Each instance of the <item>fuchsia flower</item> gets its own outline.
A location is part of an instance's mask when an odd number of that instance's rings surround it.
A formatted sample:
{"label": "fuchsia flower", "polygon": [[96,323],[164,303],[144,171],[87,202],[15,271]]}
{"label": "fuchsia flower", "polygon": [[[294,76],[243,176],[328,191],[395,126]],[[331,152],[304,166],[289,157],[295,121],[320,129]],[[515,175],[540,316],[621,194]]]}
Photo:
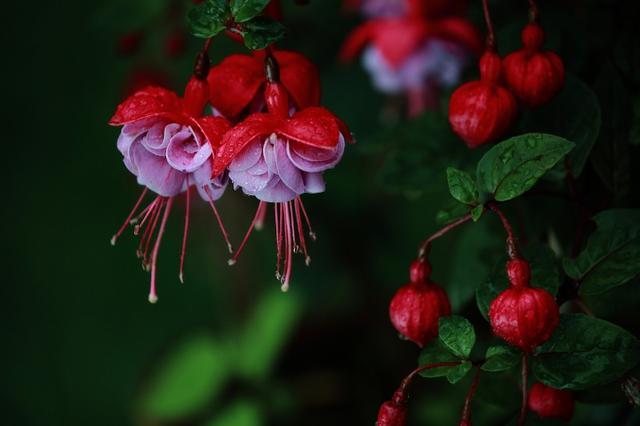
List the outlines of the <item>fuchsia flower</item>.
{"label": "fuchsia flower", "polygon": [[435,19],[426,19],[422,15],[410,14],[400,17],[373,19],[357,27],[347,38],[342,48],[340,56],[343,61],[350,61],[363,51],[363,65],[371,76],[374,84],[380,91],[390,94],[405,93],[411,94],[416,93],[420,96],[429,96],[428,91],[441,87],[450,87],[456,83],[470,53],[480,51],[482,45],[480,35],[472,24],[466,19],[455,16]]}
{"label": "fuchsia flower", "polygon": [[411,13],[418,15],[433,17],[459,12],[464,6],[467,1],[453,0],[344,0],[344,5],[347,10],[360,11],[364,16],[369,18],[396,17],[405,15]]}
{"label": "fuchsia flower", "polygon": [[[111,240],[113,245],[129,223],[134,224],[134,234],[142,233],[137,253],[142,260],[144,269],[151,271],[150,302],[157,302],[156,281],[156,269],[158,252],[175,197],[186,192],[185,226],[180,264],[180,280],[183,281],[183,268],[188,230],[191,187],[195,186],[203,199],[209,202],[214,212],[230,250],[231,246],[213,201],[221,197],[226,187],[228,179],[224,171],[213,174],[213,160],[223,135],[230,127],[226,119],[201,115],[208,98],[208,85],[206,81],[193,77],[186,87],[184,99],[179,98],[174,92],[158,87],[148,87],[135,93],[119,105],[109,124],[115,126],[123,126],[117,145],[127,169],[136,176],[139,184],[145,187],[139,199],[121,227]],[[139,208],[149,190],[157,195],[152,202],[138,213]],[[159,227],[150,253],[151,243],[159,223]]]}
{"label": "fuchsia flower", "polygon": [[[275,77],[266,83],[264,95],[267,113],[253,113],[225,134],[214,164],[213,174],[217,175],[228,169],[230,179],[236,188],[241,188],[245,194],[254,196],[260,200],[256,214],[238,250],[228,263],[234,264],[247,241],[253,229],[266,212],[266,203],[274,203],[274,210],[277,244],[277,278],[281,280],[283,292],[288,289],[291,275],[293,254],[300,251],[304,254],[306,263],[310,263],[304,231],[303,217],[311,238],[315,238],[300,196],[305,193],[323,192],[325,188],[322,173],[339,163],[344,151],[345,139],[350,140],[350,133],[344,124],[328,110],[320,107],[304,108],[290,115],[291,108],[286,87]],[[275,67],[275,61],[271,58],[271,66]]]}
{"label": "fuchsia flower", "polygon": [[[211,90],[210,97],[210,103],[218,113],[232,120],[237,120],[243,113],[262,111],[265,106],[262,94],[266,80],[264,69],[265,52],[261,51],[248,55],[235,54],[229,56],[209,71],[208,81],[211,88],[224,88],[224,90]],[[280,75],[281,83],[286,89],[293,108],[299,109],[318,105],[320,100],[320,82],[317,68],[313,63],[300,54],[295,52],[274,50],[273,54],[280,67]]]}

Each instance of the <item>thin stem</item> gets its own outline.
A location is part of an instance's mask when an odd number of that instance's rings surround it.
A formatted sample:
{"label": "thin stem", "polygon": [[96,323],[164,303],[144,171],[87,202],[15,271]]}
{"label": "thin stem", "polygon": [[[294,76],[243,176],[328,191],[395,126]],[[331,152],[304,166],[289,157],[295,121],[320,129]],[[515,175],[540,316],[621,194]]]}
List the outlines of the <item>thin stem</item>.
{"label": "thin stem", "polygon": [[535,0],[528,0],[529,4],[529,22],[534,23],[538,21],[539,15],[538,8]]}
{"label": "thin stem", "polygon": [[190,196],[191,188],[189,185],[189,179],[187,174],[187,178],[186,203],[185,210],[184,229],[182,242],[182,246],[180,259],[179,274],[179,281],[184,284],[184,263],[186,255],[186,250],[187,242],[190,220]]}
{"label": "thin stem", "polygon": [[522,369],[521,373],[522,385],[522,402],[520,414],[518,424],[520,426],[524,425],[525,420],[527,411],[528,389],[528,357],[526,353],[522,356]]}
{"label": "thin stem", "polygon": [[157,260],[158,254],[162,239],[165,229],[168,218],[170,214],[174,199],[174,197],[170,197],[167,201],[163,216],[153,249],[151,263],[151,284],[148,299],[150,303],[156,303],[158,299],[157,295],[156,286],[156,280]]}
{"label": "thin stem", "polygon": [[484,17],[487,29],[486,46],[488,50],[495,50],[496,46],[494,29],[489,10],[488,4],[488,0],[482,0]]}
{"label": "thin stem", "polygon": [[148,191],[148,187],[145,187],[138,199],[133,208],[118,231],[113,236],[110,241],[111,245],[115,245],[117,240],[119,237],[130,223],[131,220],[135,214],[143,200]]}
{"label": "thin stem", "polygon": [[213,38],[211,37],[210,37],[205,40],[202,51],[206,53],[208,52],[212,43]]}
{"label": "thin stem", "polygon": [[431,235],[422,242],[419,248],[418,257],[422,260],[425,258],[429,251],[431,242],[436,239],[444,235],[453,229],[466,222],[472,219],[471,213],[468,214],[445,226]]}
{"label": "thin stem", "polygon": [[461,425],[464,422],[469,422],[471,417],[471,404],[472,400],[477,388],[481,371],[478,367],[477,370],[465,399],[461,420]]}
{"label": "thin stem", "polygon": [[252,232],[255,227],[256,221],[258,220],[260,211],[260,205],[265,202],[261,201],[256,211],[256,213],[238,249],[228,261],[228,265],[231,266],[236,263],[239,256],[247,243],[250,236]]}
{"label": "thin stem", "polygon": [[489,209],[496,213],[500,220],[507,234],[507,240],[506,238],[507,248],[507,253],[510,259],[516,259],[521,258],[517,247],[516,238],[514,234],[513,229],[510,223],[502,211],[498,208],[496,204],[492,202],[488,203]]}
{"label": "thin stem", "polygon": [[394,394],[393,399],[394,402],[400,404],[404,403],[406,399],[406,392],[414,377],[421,372],[430,369],[442,367],[454,366],[458,365],[462,363],[462,361],[451,361],[449,362],[443,362],[423,365],[416,368],[403,379],[400,385]]}

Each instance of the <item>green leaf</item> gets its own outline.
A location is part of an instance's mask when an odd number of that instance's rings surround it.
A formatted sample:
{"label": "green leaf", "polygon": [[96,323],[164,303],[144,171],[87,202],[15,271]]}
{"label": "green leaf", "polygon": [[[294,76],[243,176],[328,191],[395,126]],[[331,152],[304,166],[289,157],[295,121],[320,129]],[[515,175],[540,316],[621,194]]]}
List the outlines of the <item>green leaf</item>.
{"label": "green leaf", "polygon": [[230,369],[227,347],[213,340],[210,336],[204,334],[193,337],[183,342],[172,352],[168,356],[151,379],[147,389],[142,398],[141,405],[142,414],[145,418],[166,421],[180,418],[202,409],[209,403],[222,388],[229,375]]}
{"label": "green leaf", "polygon": [[226,407],[221,413],[217,414],[215,418],[205,424],[205,426],[259,426],[265,423],[262,418],[259,406],[254,402],[247,400],[240,400]]}
{"label": "green leaf", "polygon": [[485,361],[480,368],[485,371],[490,372],[498,372],[508,370],[518,364],[521,358],[521,353],[516,349],[504,344],[499,344],[501,345],[492,346],[487,349],[485,357]]}
{"label": "green leaf", "polygon": [[[419,365],[425,365],[444,362],[457,362],[461,361],[460,358],[453,354],[447,346],[439,339],[434,339],[422,350],[419,359]],[[420,375],[428,378],[443,377],[452,378],[449,380],[460,380],[468,370],[463,364],[465,363],[455,365],[439,367],[423,370]],[[463,370],[466,370],[464,374],[460,375]]]}
{"label": "green leaf", "polygon": [[202,38],[209,38],[215,36],[226,28],[226,23],[229,13],[227,0],[207,0],[199,4],[194,6],[188,13],[187,19],[190,30],[194,36]]}
{"label": "green leaf", "polygon": [[473,221],[476,222],[479,220],[484,212],[485,208],[483,205],[479,205],[475,207],[474,207],[471,212],[472,218]]}
{"label": "green leaf", "polygon": [[468,358],[475,343],[476,338],[473,326],[467,319],[459,316],[450,316],[439,318],[439,338],[450,351],[455,355],[461,358]]}
{"label": "green leaf", "polygon": [[594,217],[597,227],[594,233],[590,236],[585,248],[575,259],[564,259],[563,264],[564,269],[568,276],[580,282],[580,293],[584,295],[599,294],[617,286],[625,284],[640,273],[640,209],[615,209],[602,212]]}
{"label": "green leaf", "polygon": [[619,378],[636,365],[640,359],[640,343],[637,338],[622,328],[603,320],[580,314],[562,314],[559,325],[549,340],[537,349],[532,360],[532,370],[537,380],[555,388],[578,390],[609,383]]}
{"label": "green leaf", "polygon": [[268,17],[260,16],[250,21],[245,23],[243,27],[244,44],[248,49],[255,50],[263,49],[284,37],[286,31],[284,26],[280,23]]}
{"label": "green leaf", "polygon": [[458,201],[464,204],[477,204],[479,196],[474,180],[469,174],[465,172],[449,166],[447,169],[447,181],[451,195]]}
{"label": "green leaf", "polygon": [[231,12],[236,22],[241,23],[245,22],[255,17],[263,11],[263,10],[268,4],[270,0],[231,0],[230,4]]}
{"label": "green leaf", "polygon": [[452,202],[444,208],[438,211],[436,215],[436,223],[439,225],[444,225],[452,222],[468,214],[469,210],[467,206],[456,201],[450,200]]}
{"label": "green leaf", "polygon": [[300,314],[300,304],[294,295],[284,294],[280,291],[275,290],[268,292],[261,298],[254,311],[252,316],[244,327],[244,331],[241,337],[240,348],[237,361],[240,374],[255,381],[259,378],[265,378],[270,372],[287,340],[292,332]]}
{"label": "green leaf", "polygon": [[461,364],[450,369],[446,375],[447,380],[452,384],[455,384],[464,378],[469,371],[470,371],[472,367],[472,363],[469,361],[465,361],[461,363]]}
{"label": "green leaf", "polygon": [[494,146],[482,157],[477,167],[477,180],[480,191],[492,194],[497,201],[504,201],[512,199],[529,190],[545,172],[549,170],[573,148],[574,144],[557,136],[539,133],[530,133],[511,138]]}
{"label": "green leaf", "polygon": [[[535,244],[523,247],[522,251],[524,258],[528,260],[531,266],[531,284],[533,287],[542,288],[548,291],[555,296],[560,285],[560,277],[554,253],[546,246],[538,244]],[[508,280],[506,274],[506,266],[507,258],[503,257],[495,266],[491,274],[481,285],[476,288],[476,301],[479,309],[483,316],[488,320],[488,314],[490,303],[503,291],[508,288]]]}

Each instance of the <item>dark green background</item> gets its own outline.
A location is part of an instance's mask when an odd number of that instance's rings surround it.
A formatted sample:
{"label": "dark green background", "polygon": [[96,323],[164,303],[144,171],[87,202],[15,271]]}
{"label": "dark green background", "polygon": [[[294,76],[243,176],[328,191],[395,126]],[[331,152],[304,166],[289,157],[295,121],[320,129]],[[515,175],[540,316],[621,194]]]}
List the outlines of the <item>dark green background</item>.
{"label": "dark green background", "polygon": [[[199,202],[194,209],[185,285],[178,284],[177,271],[182,224],[179,213],[172,217],[159,260],[159,304],[147,303],[148,279],[134,255],[135,242],[128,233],[114,249],[108,242],[140,193],[114,145],[119,131],[105,125],[122,96],[127,74],[142,64],[166,71],[177,90],[184,85],[200,41],[190,38],[186,55],[173,61],[163,55],[161,42],[170,27],[162,18],[168,3],[158,0],[9,2],[3,5],[4,160],[7,172],[3,201],[4,271],[2,283],[1,423],[11,425],[214,425],[227,408],[241,401],[262,420],[225,423],[239,426],[259,424],[290,425],[373,424],[379,403],[388,398],[401,378],[415,366],[418,350],[413,344],[399,340],[387,319],[387,304],[395,289],[406,281],[406,269],[421,238],[436,229],[435,214],[447,202],[444,162],[436,155],[404,194],[388,189],[397,186],[388,176],[385,155],[406,133],[380,121],[385,100],[374,92],[360,66],[342,67],[335,63],[337,48],[357,19],[339,14],[339,1],[314,0],[304,9],[287,4],[286,23],[291,33],[282,46],[300,49],[318,63],[322,73],[324,104],[343,118],[357,135],[358,144],[348,148],[341,166],[327,174],[328,192],[304,198],[319,238],[312,248],[313,265],[308,269],[297,258],[291,292],[282,295],[273,274],[275,255],[271,223],[252,239],[239,264],[227,268],[225,248],[206,204]],[[253,363],[267,362],[262,374],[231,374],[214,397],[195,412],[179,420],[161,421],[145,409],[145,397],[165,359],[196,334],[222,344],[241,338],[255,306],[266,296],[292,299],[285,303],[293,318],[243,348]],[[596,81],[606,57],[601,55],[627,22],[630,2],[546,2],[550,42],[561,49],[570,70],[591,83]],[[488,328],[471,299],[474,289],[501,255],[501,231],[494,218],[486,218],[437,243],[433,259],[435,279],[448,289],[455,311],[473,320],[480,335],[488,337]],[[439,380],[420,380],[413,391],[411,424],[453,425],[457,422],[469,379],[453,386]],[[517,407],[516,384],[493,382],[487,375],[474,405],[474,425],[502,425]],[[574,425],[630,425],[639,422],[618,393],[608,392],[611,404],[579,405]],[[627,285],[593,306],[599,315],[638,332],[637,300]],[[256,201],[228,190],[219,207],[235,242],[240,239],[256,207]],[[497,26],[517,29],[504,32],[503,49],[518,46],[517,30],[526,18],[525,7],[495,1]],[[114,49],[118,35],[144,25],[153,29],[136,57],[123,59]],[[408,130],[412,138],[432,145],[431,128],[446,129],[444,115],[438,113]],[[526,203],[543,201],[524,201],[512,209],[523,214],[518,226],[539,229],[546,216]],[[211,51],[216,61],[241,46],[216,38]],[[622,205],[638,205],[633,188],[622,194],[611,192]],[[439,148],[464,155],[469,152],[448,135],[444,140],[461,146]],[[548,220],[572,223],[564,207]],[[471,16],[480,23],[476,1]],[[176,399],[189,392],[176,387]],[[264,361],[273,343],[275,355]],[[426,190],[416,194],[415,181]]]}

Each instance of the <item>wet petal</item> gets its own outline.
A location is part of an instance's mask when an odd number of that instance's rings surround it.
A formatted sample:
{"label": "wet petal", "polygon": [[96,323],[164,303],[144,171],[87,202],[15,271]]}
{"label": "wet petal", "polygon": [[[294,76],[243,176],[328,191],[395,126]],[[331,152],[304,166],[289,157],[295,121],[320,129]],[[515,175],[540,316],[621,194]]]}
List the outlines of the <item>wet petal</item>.
{"label": "wet petal", "polygon": [[228,170],[233,171],[244,171],[255,165],[261,158],[263,153],[262,146],[262,138],[258,138],[246,146],[234,159],[228,166]]}
{"label": "wet petal", "polygon": [[277,138],[275,145],[275,161],[278,175],[284,184],[288,186],[292,190],[298,194],[304,193],[304,183],[301,172],[291,161],[287,154],[287,143],[281,139]]}
{"label": "wet petal", "polygon": [[304,173],[303,175],[305,186],[305,193],[320,193],[325,191],[326,185],[322,173]]}
{"label": "wet petal", "polygon": [[184,174],[171,167],[166,160],[166,158],[157,156],[151,153],[140,143],[134,143],[131,148],[131,156],[132,162],[137,171],[138,181],[141,185],[144,185],[161,196],[173,196],[182,192],[185,178]]}
{"label": "wet petal", "polygon": [[158,122],[149,129],[142,141],[143,145],[152,152],[157,155],[165,155],[165,151],[168,145],[170,140],[176,133],[182,129],[181,125],[174,123],[165,125],[164,123]]}
{"label": "wet petal", "polygon": [[239,172],[229,171],[229,176],[235,187],[240,187],[248,193],[254,193],[262,190],[266,187],[272,177],[267,173],[260,175],[252,175],[244,171]]}
{"label": "wet petal", "polygon": [[189,173],[193,172],[212,156],[212,149],[210,144],[206,143],[199,146],[191,130],[186,128],[172,136],[166,151],[166,158],[168,163],[173,167],[179,171]]}
{"label": "wet petal", "polygon": [[276,176],[273,177],[267,186],[262,190],[253,194],[257,198],[262,201],[269,202],[284,202],[293,200],[298,194],[295,193]]}
{"label": "wet petal", "polygon": [[305,172],[320,172],[333,167],[341,160],[345,146],[345,141],[341,134],[338,144],[334,150],[330,151],[331,156],[325,155],[326,151],[324,150],[320,150],[322,155],[315,157],[323,160],[311,161],[308,159],[313,157],[310,153],[311,149],[307,149],[306,158],[299,155],[298,145],[290,142],[287,147],[287,153],[290,160],[297,168]]}

